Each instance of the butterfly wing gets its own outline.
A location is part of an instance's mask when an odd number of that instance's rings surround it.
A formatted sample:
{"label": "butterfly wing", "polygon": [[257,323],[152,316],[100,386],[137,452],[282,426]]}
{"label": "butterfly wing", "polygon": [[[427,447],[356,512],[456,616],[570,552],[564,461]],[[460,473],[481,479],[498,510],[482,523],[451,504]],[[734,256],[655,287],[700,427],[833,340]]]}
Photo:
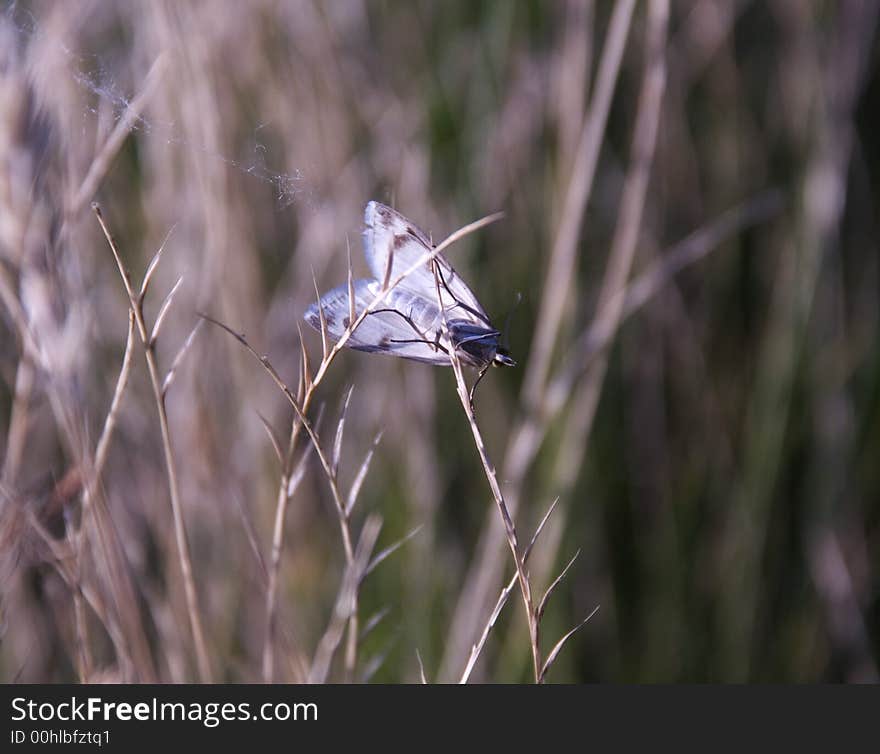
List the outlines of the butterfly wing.
{"label": "butterfly wing", "polygon": [[[366,260],[377,281],[384,281],[391,256],[390,282],[407,271],[428,253],[434,245],[425,233],[403,216],[389,207],[376,201],[371,201],[366,205],[363,243]],[[439,264],[441,299],[448,315],[470,320],[491,327],[488,317],[474,294],[442,255],[437,255],[436,259]],[[396,288],[409,291],[429,301],[437,301],[437,295],[434,275],[429,261],[421,265],[400,282]]]}
{"label": "butterfly wing", "polygon": [[[378,308],[366,317],[346,342],[348,347],[361,351],[386,354],[437,365],[450,365],[450,360],[443,344],[441,320],[438,307],[431,301],[399,287],[391,290]],[[320,332],[322,311],[329,337],[335,341],[340,339],[350,324],[350,306],[348,285],[344,284],[325,294],[320,301],[320,311],[317,303],[310,305],[304,316],[305,321]],[[375,298],[382,286],[376,280],[358,280],[353,283],[355,303],[355,317],[359,316]]]}

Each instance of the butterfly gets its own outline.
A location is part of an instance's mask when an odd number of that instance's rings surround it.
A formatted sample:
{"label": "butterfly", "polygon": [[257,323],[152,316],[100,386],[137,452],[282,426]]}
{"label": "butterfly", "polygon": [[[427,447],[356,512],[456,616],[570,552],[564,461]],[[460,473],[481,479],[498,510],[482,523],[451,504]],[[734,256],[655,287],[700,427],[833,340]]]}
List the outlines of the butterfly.
{"label": "butterfly", "polygon": [[[367,263],[374,277],[353,281],[354,313],[356,320],[382,291],[386,285],[415,266],[400,282],[388,291],[381,305],[367,315],[344,344],[355,350],[390,355],[431,364],[451,366],[450,352],[455,352],[460,362],[479,369],[481,378],[490,365],[514,366],[515,362],[501,343],[501,332],[492,325],[485,311],[471,290],[441,254],[419,264],[435,248],[428,236],[407,218],[382,203],[371,201],[366,205],[364,217],[363,248]],[[322,316],[328,337],[339,341],[351,324],[349,285],[344,284],[330,291],[309,307],[304,316],[305,321],[317,330],[322,331]],[[438,304],[438,288],[448,330],[443,325],[443,315]]]}

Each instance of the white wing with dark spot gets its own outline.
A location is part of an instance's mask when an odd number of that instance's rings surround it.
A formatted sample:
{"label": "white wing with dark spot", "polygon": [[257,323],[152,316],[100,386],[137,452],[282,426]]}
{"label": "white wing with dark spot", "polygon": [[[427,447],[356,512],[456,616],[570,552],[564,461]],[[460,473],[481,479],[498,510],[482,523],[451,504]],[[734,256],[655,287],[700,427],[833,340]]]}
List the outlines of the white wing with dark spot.
{"label": "white wing with dark spot", "polygon": [[[390,254],[391,258],[390,282],[408,270],[435,246],[425,233],[403,216],[388,206],[372,200],[366,207],[364,221],[363,243],[366,260],[377,281],[384,282]],[[441,298],[448,316],[464,319],[490,326],[488,317],[474,294],[442,255],[435,256],[439,263]],[[410,291],[420,297],[436,302],[437,295],[434,275],[429,261],[420,266],[400,282],[396,289]]]}

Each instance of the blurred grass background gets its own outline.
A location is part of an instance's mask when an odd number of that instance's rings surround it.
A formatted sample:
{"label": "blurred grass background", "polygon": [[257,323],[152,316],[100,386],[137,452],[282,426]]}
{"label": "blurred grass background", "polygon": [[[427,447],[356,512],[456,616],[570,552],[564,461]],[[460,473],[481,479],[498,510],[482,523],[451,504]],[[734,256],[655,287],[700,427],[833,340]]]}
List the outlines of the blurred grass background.
{"label": "blurred grass background", "polygon": [[[631,279],[654,265],[677,242],[772,189],[782,198],[777,211],[743,227],[675,277],[620,327],[611,345],[594,419],[585,399],[593,367],[578,373],[554,416],[536,410],[523,386],[544,301],[557,296],[565,305],[548,354],[555,375],[593,319],[620,212],[645,63],[647,3],[635,3],[586,209],[577,225],[576,264],[559,291],[544,288],[612,16],[621,6],[611,2],[135,2],[5,3],[0,44],[0,429],[3,572],[0,676],[4,681],[144,680],[130,634],[140,625],[155,678],[192,681],[196,672],[176,552],[158,424],[139,342],[99,491],[120,550],[115,562],[87,538],[72,582],[61,577],[75,550],[59,550],[79,528],[84,478],[110,404],[125,345],[128,301],[88,203],[98,199],[136,281],[172,229],[146,305],[150,318],[179,275],[184,280],[157,345],[164,370],[204,310],[245,333],[292,384],[297,379],[300,317],[315,294],[344,281],[348,240],[357,274],[365,274],[359,239],[364,204],[372,198],[392,204],[439,240],[469,221],[501,208],[505,219],[465,239],[448,254],[499,326],[522,293],[508,332],[516,369],[493,370],[481,384],[476,410],[505,495],[517,499],[516,523],[525,542],[554,498],[561,500],[533,554],[532,576],[541,590],[578,549],[582,552],[548,607],[542,631],[545,648],[600,604],[598,614],[564,647],[549,681],[876,681],[880,634],[880,269],[877,251],[880,103],[875,3],[673,1],[665,44],[665,88]],[[448,370],[344,351],[319,390],[323,435],[331,445],[345,389],[353,384],[340,475],[347,489],[379,429],[383,433],[356,509],[356,523],[372,511],[383,517],[379,548],[423,527],[362,584],[361,619],[387,609],[359,652],[358,679],[417,682],[419,651],[428,680],[456,680],[512,567],[491,497]],[[257,412],[285,439],[292,420],[287,402],[258,366],[219,329],[201,327],[167,397],[196,583],[215,680],[260,681],[266,576],[280,470]],[[344,564],[331,497],[314,457],[287,510],[281,567],[275,679],[300,682],[331,616]],[[530,680],[529,651],[522,605],[514,594],[490,636],[472,679],[499,682]],[[143,108],[93,187],[85,179],[141,92]],[[84,608],[92,672],[78,664],[77,583],[106,609]],[[515,473],[513,468],[530,421],[539,428],[533,452]],[[320,338],[309,330],[305,344],[320,359]],[[40,357],[29,354],[22,332],[31,333]]]}

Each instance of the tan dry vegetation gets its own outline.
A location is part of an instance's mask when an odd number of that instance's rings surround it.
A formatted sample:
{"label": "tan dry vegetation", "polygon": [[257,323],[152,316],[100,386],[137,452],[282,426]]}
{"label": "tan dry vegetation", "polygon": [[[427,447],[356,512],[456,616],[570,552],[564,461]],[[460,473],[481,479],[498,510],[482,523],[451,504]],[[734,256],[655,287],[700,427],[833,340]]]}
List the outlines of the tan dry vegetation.
{"label": "tan dry vegetation", "polygon": [[[877,670],[878,376],[877,151],[877,12],[873,3],[634,2],[245,2],[8,3],[0,24],[0,541],[3,559],[0,673],[5,681],[528,681],[612,681],[877,680]],[[392,204],[440,240],[466,228],[445,251],[498,324],[522,293],[508,336],[518,367],[488,373],[471,413],[465,384],[474,374],[328,348],[301,320],[314,295],[346,279],[349,244],[355,276],[365,275],[359,236],[364,203],[372,198]],[[501,209],[504,219],[475,229],[466,226]]]}

